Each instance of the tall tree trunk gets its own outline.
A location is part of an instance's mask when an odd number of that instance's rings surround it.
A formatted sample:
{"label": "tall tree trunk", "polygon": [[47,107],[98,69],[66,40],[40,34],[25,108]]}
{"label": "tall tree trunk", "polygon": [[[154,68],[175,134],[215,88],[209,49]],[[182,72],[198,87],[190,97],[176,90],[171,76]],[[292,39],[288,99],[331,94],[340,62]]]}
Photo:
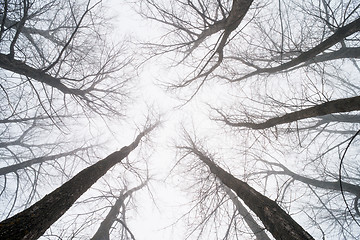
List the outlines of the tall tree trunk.
{"label": "tall tree trunk", "polygon": [[264,129],[272,127],[280,124],[289,123],[300,120],[315,117],[322,116],[335,113],[347,112],[356,111],[360,110],[360,95],[355,97],[339,99],[323,103],[312,107],[289,113],[279,117],[275,117],[267,120],[261,123],[243,122],[234,122],[228,119],[226,115],[219,110],[216,111],[223,117],[219,121],[224,121],[227,125],[235,127],[244,127],[254,129]]}
{"label": "tall tree trunk", "polygon": [[266,235],[265,229],[258,225],[254,218],[253,218],[249,212],[243,205],[239,200],[238,198],[227,186],[223,185],[223,187],[225,191],[230,198],[234,205],[235,205],[236,209],[243,218],[251,230],[254,234],[257,240],[270,240],[270,239],[267,234]]}
{"label": "tall tree trunk", "polygon": [[260,74],[266,73],[271,74],[282,71],[291,69],[293,67],[297,66],[297,65],[307,61],[310,61],[318,55],[344,39],[349,36],[359,31],[360,31],[360,18],[355,20],[344,26],[339,28],[335,31],[333,35],[332,35],[324,41],[307,51],[302,53],[297,57],[288,62],[275,67],[266,68],[262,68],[257,70],[237,79],[231,81],[234,82],[239,81]]}
{"label": "tall tree trunk", "polygon": [[204,163],[208,166],[210,170],[221,182],[234,191],[244,202],[260,219],[268,231],[270,231],[274,238],[280,240],[313,240],[313,237],[302,228],[292,217],[279,207],[277,203],[258,192],[246,183],[236,178],[224,170],[216,164],[208,157],[196,148],[195,144],[190,140],[193,146],[189,147],[180,147],[192,152]]}
{"label": "tall tree trunk", "polygon": [[144,183],[125,192],[125,194],[121,194],[114,204],[111,208],[105,219],[101,222],[100,226],[94,235],[91,239],[92,240],[109,240],[109,232],[111,227],[116,220],[118,215],[120,211],[121,206],[123,206],[125,200],[134,193],[134,192],[139,190],[147,184],[147,182],[144,182]]}
{"label": "tall tree trunk", "polygon": [[319,188],[331,190],[336,191],[342,191],[350,193],[356,196],[360,196],[360,186],[342,181],[341,186],[340,185],[340,181],[332,181],[318,180],[316,179],[303,176],[292,171],[280,163],[269,162],[264,160],[261,161],[267,164],[281,168],[283,169],[279,171],[272,170],[266,171],[266,174],[281,175],[286,175],[290,177],[294,180],[299,181],[305,184],[313,186]]}
{"label": "tall tree trunk", "polygon": [[81,147],[70,151],[68,152],[51,155],[44,156],[38,157],[22,162],[8,166],[0,168],[0,175],[5,175],[9,173],[15,172],[19,170],[24,169],[36,164],[43,163],[48,161],[52,161],[60,158],[63,157],[74,155],[78,152],[86,149],[89,147],[85,148]]}
{"label": "tall tree trunk", "polygon": [[50,86],[57,89],[65,94],[71,94],[78,97],[83,98],[85,97],[86,91],[79,89],[71,88],[62,83],[60,79],[52,76],[46,73],[42,70],[34,68],[19,60],[17,60],[8,55],[0,53],[0,68],[2,68],[10,71],[30,78]]}
{"label": "tall tree trunk", "polygon": [[14,240],[17,239],[37,239],[57,220],[72,206],[75,201],[112,167],[123,159],[128,156],[129,153],[137,147],[140,142],[141,138],[154,129],[157,125],[152,125],[139,134],[134,141],[128,146],[123,147],[122,149],[111,154],[104,159],[85,169],[80,172],[70,180],[55,190],[27,209],[0,223],[0,239]]}

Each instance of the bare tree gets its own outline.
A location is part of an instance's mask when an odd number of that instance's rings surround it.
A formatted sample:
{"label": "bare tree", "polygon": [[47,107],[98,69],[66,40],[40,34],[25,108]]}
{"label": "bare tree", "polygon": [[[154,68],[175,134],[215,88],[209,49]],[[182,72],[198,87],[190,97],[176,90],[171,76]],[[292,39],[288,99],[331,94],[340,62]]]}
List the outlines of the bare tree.
{"label": "bare tree", "polygon": [[291,216],[282,209],[279,206],[276,202],[271,200],[257,191],[246,183],[240,180],[224,170],[218,165],[202,150],[196,144],[186,132],[186,138],[187,144],[178,146],[176,148],[183,150],[185,154],[192,154],[199,158],[199,160],[209,168],[210,172],[216,176],[222,183],[234,191],[244,202],[261,220],[264,225],[276,239],[313,239],[311,235],[304,230],[298,223],[293,220]]}
{"label": "bare tree", "polygon": [[135,240],[134,234],[132,233],[126,224],[125,219],[120,219],[118,216],[120,212],[120,211],[122,207],[123,215],[125,215],[124,212],[125,200],[130,197],[131,197],[133,193],[143,188],[147,183],[147,180],[140,185],[129,190],[122,192],[115,202],[113,206],[111,208],[109,212],[101,223],[99,227],[94,235],[91,239],[94,240],[109,240],[110,238],[110,230],[112,226],[115,222],[119,222],[123,227],[125,230],[125,234],[123,234],[123,236],[127,236],[126,232],[130,234],[132,240]]}
{"label": "bare tree", "polygon": [[[311,1],[300,4],[293,2],[285,4],[281,1],[261,4],[250,1],[191,1],[185,2],[177,1],[170,5],[148,1],[141,1],[140,13],[146,18],[157,21],[162,24],[168,29],[160,43],[152,43],[147,46],[160,48],[160,52],[155,54],[174,52],[179,55],[184,56],[183,59],[175,60],[175,66],[181,65],[190,66],[191,73],[185,76],[185,80],[178,83],[169,82],[169,85],[176,88],[185,87],[192,84],[196,85],[195,95],[207,79],[221,79],[231,82],[235,82],[259,75],[269,75],[284,71],[288,72],[296,69],[344,58],[359,58],[356,43],[359,21],[357,12],[358,6],[354,1],[329,3],[325,1],[316,5]],[[235,17],[236,21],[231,26],[225,27]],[[301,17],[306,19],[306,23],[298,21]],[[194,53],[194,49],[199,49],[200,54]],[[317,21],[316,26],[312,25],[311,21]],[[210,36],[219,36],[214,39]],[[240,13],[236,9],[241,9]],[[311,36],[308,40],[306,36]]]}
{"label": "bare tree", "polygon": [[221,119],[215,119],[222,121],[228,125],[234,127],[242,127],[254,129],[263,129],[273,127],[280,124],[289,123],[300,120],[308,118],[318,117],[335,113],[348,112],[360,110],[360,97],[356,96],[351,98],[341,99],[330,101],[308,108],[290,113],[285,114],[280,117],[276,117],[269,119],[264,122],[260,123],[244,122],[234,122],[222,112],[218,109],[215,109],[217,113],[221,115]]}
{"label": "bare tree", "polygon": [[70,180],[57,189],[52,192],[36,203],[29,208],[0,223],[0,237],[8,239],[36,239],[42,235],[47,229],[71,207],[76,200],[112,167],[126,157],[133,150],[139,145],[141,139],[155,128],[158,124],[154,124],[146,127],[129,146],[124,147],[118,151],[114,152],[104,159],[85,169],[79,173]]}
{"label": "bare tree", "polygon": [[[253,0],[215,1],[190,1],[184,2],[180,1],[176,1],[170,4],[167,2],[159,2],[150,0],[140,1],[140,6],[139,13],[146,18],[163,24],[170,30],[162,36],[165,40],[160,43],[151,43],[147,45],[154,50],[156,55],[172,52],[180,53],[181,59],[177,62],[187,64],[185,63],[188,59],[191,65],[196,67],[187,76],[184,80],[178,83],[168,83],[173,88],[179,88],[188,86],[200,79],[196,87],[195,94],[210,76],[221,64],[226,55],[225,52],[226,45],[232,40],[233,36],[240,32],[239,26],[248,21],[245,16],[249,15],[249,12],[253,4]],[[193,57],[198,55],[201,52],[199,60]]]}
{"label": "bare tree", "polygon": [[98,143],[105,140],[92,140],[97,137],[79,128],[79,125],[84,126],[91,124],[91,118],[96,117],[117,119],[125,115],[126,101],[130,95],[128,91],[129,81],[132,75],[127,69],[133,59],[127,52],[128,47],[124,41],[114,44],[106,36],[111,26],[100,1],[68,1],[50,0],[46,1],[28,0],[17,0],[15,1],[1,1],[0,6],[0,98],[5,100],[0,103],[0,157],[4,165],[1,166],[1,199],[7,203],[2,212],[2,218],[6,218],[15,212],[22,210],[40,198],[39,186],[49,186],[55,178],[61,179],[62,183],[70,178],[80,169],[92,164]]}
{"label": "bare tree", "polygon": [[350,52],[347,48],[337,50],[331,53],[324,53],[318,57],[317,55],[323,52],[331,47],[336,44],[342,41],[347,37],[359,31],[360,29],[360,17],[352,22],[336,30],[335,33],[325,40],[312,48],[302,53],[295,58],[287,62],[275,67],[265,68],[261,68],[251,65],[253,67],[257,68],[256,71],[249,73],[242,77],[236,79],[231,81],[239,81],[256,75],[265,73],[270,74],[286,70],[290,70],[294,67],[302,63],[307,62],[307,64],[312,63],[316,63],[324,61],[329,61],[344,57],[350,58],[359,57],[356,53],[356,51],[352,52],[354,55],[350,54],[346,55],[345,52]]}
{"label": "bare tree", "polygon": [[[326,237],[337,232],[345,238],[357,238],[357,232],[352,230],[352,225],[356,226],[356,222],[360,217],[358,209],[359,189],[358,179],[356,176],[359,174],[351,167],[352,163],[346,163],[346,169],[340,179],[338,171],[333,172],[331,168],[324,166],[312,172],[308,170],[303,173],[299,174],[273,159],[272,161],[268,160],[266,156],[256,157],[259,164],[257,169],[252,171],[249,175],[253,177],[260,176],[266,179],[266,181],[271,182],[275,180],[279,183],[277,189],[278,195],[277,200],[286,202],[286,199],[295,192],[303,197],[297,200],[307,202],[302,208],[302,211],[307,212],[307,216],[314,219],[319,218],[314,223],[319,224],[321,218],[327,224],[322,227],[333,226],[333,233],[323,232]],[[315,202],[310,204],[309,199],[318,199],[318,207]],[[347,202],[347,205],[341,204],[344,200]],[[311,173],[311,177],[306,175]]]}
{"label": "bare tree", "polygon": [[225,185],[223,187],[227,195],[228,195],[235,206],[240,215],[244,218],[245,221],[256,237],[256,239],[261,240],[268,240],[270,239],[267,235],[265,231],[264,232],[265,229],[260,226],[259,225],[252,216],[250,212],[245,208],[238,198],[235,193]]}
{"label": "bare tree", "polygon": [[[128,80],[125,78],[112,83],[110,81],[113,76],[129,64],[130,59],[124,54],[125,48],[113,46],[101,36],[106,30],[106,23],[100,15],[94,10],[101,4],[101,0],[97,2],[87,1],[70,1],[66,2],[54,0],[48,1],[18,1],[18,3],[7,1],[3,3],[5,11],[1,13],[1,44],[0,67],[18,75],[18,83],[25,84],[34,89],[40,97],[47,97],[47,104],[52,105],[55,97],[59,93],[63,94],[65,100],[75,98],[81,103],[96,112],[100,112],[104,109],[116,113],[119,105],[115,105],[116,99],[121,102],[121,97],[124,92],[124,83]],[[8,91],[7,86],[1,85],[4,92]],[[51,112],[51,107],[45,109]],[[107,99],[112,100],[110,105]]]}
{"label": "bare tree", "polygon": [[[330,199],[334,190],[339,197],[339,186],[336,182],[339,177],[339,159],[349,141],[359,128],[359,90],[357,77],[360,70],[358,65],[359,53],[359,3],[353,0],[341,1],[277,1],[241,3],[244,11],[238,15],[239,22],[229,31],[220,24],[231,17],[240,1],[217,1],[175,1],[170,4],[159,1],[140,1],[139,8],[144,17],[162,24],[165,30],[158,42],[154,42],[146,45],[150,50],[151,56],[166,54],[172,58],[172,67],[179,71],[180,83],[172,79],[163,81],[170,87],[183,90],[192,99],[206,83],[213,89],[220,82],[228,83],[221,94],[221,101],[216,97],[212,99],[211,90],[207,92],[206,104],[216,112],[212,119],[221,122],[220,126],[229,137],[232,132],[233,143],[228,151],[244,158],[244,171],[248,177],[257,172],[262,156],[268,154],[289,170],[294,163],[295,172],[305,171],[302,176],[315,176],[319,173],[330,172],[331,178],[308,178],[306,187],[301,188],[308,194],[292,198],[300,188],[299,184],[292,186],[293,181],[283,177],[269,178],[261,176],[250,182],[252,186],[258,187],[265,193],[273,195],[272,188],[273,183],[280,189],[293,189],[292,193],[285,194],[288,201],[278,203],[287,210],[299,202],[305,202],[310,198],[309,191],[317,195],[320,191],[326,199]],[[331,202],[339,204],[339,208],[330,207],[326,204],[314,203],[307,208],[303,205],[297,209],[311,220],[312,227],[317,226],[323,236],[336,236],[335,229],[330,230],[325,223],[331,225],[333,221],[347,225],[341,229],[348,232],[342,236],[352,237],[356,236],[350,229],[357,227],[357,218],[349,221],[343,217],[350,212],[340,214],[346,207],[337,199]],[[358,174],[353,175],[343,182],[347,186],[356,186]],[[358,165],[351,156],[346,169],[357,169]],[[318,219],[319,215],[329,217],[333,220],[322,222]],[[356,187],[351,194],[354,208],[358,205],[354,199]],[[217,151],[221,144],[217,142],[212,150]],[[336,218],[332,216],[331,210],[337,211]],[[188,153],[192,152],[192,144],[188,146]],[[239,164],[230,169],[234,173]],[[293,180],[301,178],[291,174]],[[352,156],[358,156],[355,149]],[[213,80],[211,86],[208,80]]]}

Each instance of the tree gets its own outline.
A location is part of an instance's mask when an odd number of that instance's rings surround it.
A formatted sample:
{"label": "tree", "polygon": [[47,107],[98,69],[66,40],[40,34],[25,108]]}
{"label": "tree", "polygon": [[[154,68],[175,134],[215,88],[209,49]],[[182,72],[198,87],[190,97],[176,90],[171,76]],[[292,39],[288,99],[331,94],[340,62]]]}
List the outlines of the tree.
{"label": "tree", "polygon": [[[41,96],[47,96],[48,104],[52,105],[54,91],[63,94],[65,100],[70,96],[78,100],[93,111],[98,112],[103,109],[114,113],[118,112],[115,104],[116,98],[112,98],[112,103],[106,102],[109,97],[104,98],[104,96],[121,96],[126,79],[109,84],[110,75],[118,72],[130,62],[124,54],[122,57],[122,48],[111,47],[101,35],[106,29],[102,17],[96,14],[95,10],[102,1],[94,2],[90,1],[78,2],[74,1],[64,2],[53,0],[37,2],[28,0],[16,2],[5,1],[2,5],[5,11],[1,13],[1,44],[0,67],[21,76],[18,81],[32,88]],[[7,86],[2,85],[2,89],[6,92]],[[51,108],[45,110],[51,111]]]}
{"label": "tree", "polygon": [[127,52],[128,47],[125,41],[114,44],[106,36],[110,29],[109,19],[105,18],[105,14],[101,1],[68,1],[50,0],[46,1],[28,0],[2,1],[0,5],[0,97],[5,100],[0,103],[0,126],[1,130],[0,143],[0,158],[5,165],[1,165],[1,178],[2,188],[0,194],[1,200],[7,203],[2,212],[2,218],[7,218],[12,214],[27,207],[32,203],[41,198],[41,191],[49,191],[48,186],[52,185],[52,181],[60,176],[62,182],[68,180],[80,169],[92,164],[97,151],[105,148],[97,143],[105,141],[79,128],[79,124],[84,126],[91,125],[94,118],[100,118],[104,120],[121,118],[125,116],[126,100],[130,95],[128,91],[129,81],[132,75],[128,70],[133,59]]}
{"label": "tree", "polygon": [[49,194],[29,208],[0,223],[0,237],[8,239],[36,239],[42,235],[47,229],[71,207],[73,203],[113,166],[129,155],[129,153],[139,145],[141,138],[145,136],[158,125],[154,124],[147,127],[141,132],[131,144],[111,154],[106,158],[87,168],[82,171],[60,187]]}
{"label": "tree", "polygon": [[[188,86],[198,80],[197,88],[201,87],[207,79],[223,79],[230,82],[236,82],[262,74],[273,74],[283,71],[290,71],[299,67],[303,63],[300,67],[305,67],[315,63],[330,61],[343,58],[359,58],[357,47],[347,46],[352,44],[349,37],[355,35],[359,30],[359,19],[356,14],[358,6],[351,1],[347,4],[335,2],[330,4],[325,1],[316,6],[310,1],[301,5],[291,1],[287,9],[283,9],[282,2],[252,5],[252,1],[223,1],[189,1],[183,4],[180,0],[170,5],[163,3],[156,3],[152,1],[142,1],[140,13],[146,18],[157,21],[165,25],[169,30],[164,35],[166,39],[162,44],[149,44],[160,49],[158,54],[165,54],[171,52],[176,52],[184,56],[181,60],[173,60],[188,66],[192,61],[193,70],[181,83],[171,85],[176,88]],[[320,31],[310,39],[316,39],[309,44],[304,37],[297,38],[292,29],[297,29],[299,20],[294,21],[290,15],[294,10],[317,19]],[[299,33],[308,34],[314,34],[315,30],[309,25],[300,24]],[[279,19],[275,19],[274,15],[268,13],[268,9],[278,9]],[[242,40],[246,42],[242,48],[243,52],[238,51],[239,47],[236,43]],[[193,53],[196,49],[208,52],[205,54],[197,54]],[[336,47],[340,43],[342,48],[325,52],[332,47]],[[337,15],[343,7],[345,16]],[[273,25],[280,27],[281,31],[274,30]],[[332,9],[336,4],[340,5],[337,10]],[[210,36],[217,36],[216,41]],[[278,67],[273,65],[280,61]],[[240,69],[247,74],[239,73]],[[233,22],[230,27],[225,25]],[[242,9],[239,14],[236,9]],[[289,19],[283,19],[285,14]],[[305,45],[306,50],[300,48]],[[189,59],[189,64],[184,60]],[[314,20],[309,18],[305,21]],[[324,40],[324,36],[329,36]],[[264,44],[264,40],[269,42]],[[223,69],[219,70],[223,64]],[[246,22],[241,25],[242,21]],[[263,35],[255,35],[259,33]]]}
{"label": "tree", "polygon": [[237,196],[233,193],[231,189],[224,185],[224,189],[226,193],[230,198],[239,213],[244,219],[258,240],[268,240],[270,239],[267,235],[262,227],[260,227],[250,213],[243,205],[239,200]]}
{"label": "tree", "polygon": [[[28,207],[36,201],[43,199],[34,204],[35,208],[50,199],[53,194],[43,198],[44,193],[50,191],[69,180],[64,186],[68,186],[77,179],[79,182],[79,175],[73,176],[82,169],[93,169],[101,164],[95,162],[106,150],[108,144],[104,144],[105,129],[101,129],[101,137],[91,124],[99,124],[98,118],[105,122],[111,119],[117,121],[125,116],[126,102],[130,95],[129,90],[130,80],[135,74],[131,66],[134,62],[134,56],[128,53],[128,44],[123,39],[114,44],[108,36],[111,26],[101,1],[65,1],[51,0],[47,1],[27,0],[1,1],[0,6],[0,87],[1,99],[5,100],[0,103],[0,130],[1,180],[0,198],[4,205],[1,218],[12,222],[8,217],[24,209],[23,214],[31,212],[34,207]],[[35,238],[43,233],[55,220],[59,218],[87,188],[82,188],[75,195],[68,193],[72,196],[58,206],[57,213],[47,215],[42,212],[36,212],[47,224],[33,229]],[[22,222],[26,229],[26,221],[37,224],[29,219]],[[57,194],[67,192],[60,187]],[[88,188],[91,181],[96,181],[96,174],[94,179],[89,179]],[[28,224],[30,229],[35,225]]]}
{"label": "tree", "polygon": [[264,122],[260,123],[244,122],[233,122],[229,120],[227,116],[219,110],[215,109],[221,117],[220,121],[222,121],[228,125],[234,127],[244,127],[254,129],[263,129],[273,127],[280,124],[289,123],[297,121],[308,118],[318,117],[335,113],[349,112],[354,111],[360,110],[360,96],[355,97],[335,100],[323,103],[315,106],[290,113],[285,114],[280,117],[276,117],[269,119]]}
{"label": "tree", "polygon": [[[230,16],[237,1],[174,1],[171,5],[164,2],[142,1],[139,8],[144,17],[162,24],[165,29],[160,40],[147,45],[154,57],[164,55],[172,60],[170,65],[180,77],[178,82],[168,78],[161,83],[186,95],[186,103],[198,96],[212,110],[211,119],[219,123],[208,128],[221,128],[216,134],[208,136],[212,143],[210,149],[215,152],[227,149],[221,162],[224,166],[232,165],[228,170],[243,177],[248,184],[273,197],[282,208],[291,213],[296,212],[309,220],[308,228],[325,237],[358,238],[358,218],[356,210],[358,203],[357,194],[339,191],[340,182],[347,186],[358,186],[357,161],[358,152],[354,148],[347,153],[346,162],[341,158],[349,142],[358,131],[359,107],[358,98],[360,89],[356,77],[359,73],[359,5],[355,0],[343,1],[272,1],[242,6],[246,12],[240,15],[242,20],[231,31],[221,28],[217,31],[208,31]],[[302,172],[301,176],[306,178],[306,185],[296,180],[300,178],[284,170],[278,171],[279,175],[266,175],[266,170],[257,174],[265,162],[274,162],[295,172]],[[223,134],[232,139],[228,145],[214,142]],[[211,96],[217,88],[223,89],[219,96]],[[209,33],[204,39],[198,40],[202,33]],[[309,201],[315,195],[318,202]],[[285,171],[291,178],[282,176]],[[200,91],[206,85],[205,94]],[[205,124],[199,123],[199,129]]]}
{"label": "tree", "polygon": [[[197,67],[193,70],[194,77],[189,76],[184,81],[178,84],[173,84],[172,87],[185,87],[189,85],[197,79],[203,79],[198,86],[199,89],[212,72],[223,62],[225,45],[231,40],[231,36],[243,21],[253,2],[252,0],[235,0],[230,3],[230,1],[189,1],[184,4],[180,1],[176,1],[171,4],[164,2],[158,2],[151,0],[141,1],[141,9],[139,13],[146,18],[159,22],[168,26],[170,29],[171,34],[164,34],[170,39],[170,43],[155,44],[151,46],[160,47],[160,53],[155,54],[167,53],[173,51],[181,53],[182,59],[178,62],[182,62],[190,58],[192,62],[195,50],[200,49],[204,46],[208,51],[205,55],[201,54],[201,60],[192,65]],[[211,40],[213,36],[217,36],[216,42],[212,44]],[[206,46],[209,41],[211,42],[210,47]]]}
{"label": "tree", "polygon": [[234,191],[245,203],[261,220],[264,225],[276,239],[313,239],[311,235],[304,230],[301,226],[294,221],[290,215],[280,208],[276,202],[271,200],[257,191],[246,183],[234,177],[219,166],[201,150],[187,133],[186,139],[187,143],[186,145],[178,146],[177,148],[184,150],[185,154],[193,154],[208,167],[212,174],[213,174],[225,185]]}
{"label": "tree", "polygon": [[[148,182],[145,182],[140,185],[122,193],[121,193],[107,215],[101,223],[100,226],[94,235],[91,239],[94,240],[109,240],[110,230],[114,222],[118,222],[122,225],[126,232],[130,234],[132,240],[136,239],[135,238],[133,234],[127,226],[125,222],[125,219],[121,220],[121,219],[117,217],[122,207],[124,212],[125,211],[124,207],[126,203],[124,203],[127,198],[131,197],[132,194],[137,191],[144,187],[147,183]],[[124,234],[122,234],[126,236],[128,235]],[[125,215],[124,213],[123,211],[123,215]]]}
{"label": "tree", "polygon": [[[22,236],[69,239],[81,238],[108,239],[116,236],[127,240],[135,238],[126,222],[125,214],[131,205],[124,204],[139,187],[131,188],[134,178],[145,182],[140,168],[132,164],[120,165],[124,172],[118,170],[121,159],[128,161],[127,155],[139,144],[142,132],[132,144],[104,158],[110,145],[102,143],[107,137],[105,131],[111,132],[110,141],[117,141],[119,120],[125,116],[137,123],[136,117],[126,115],[127,100],[132,92],[139,90],[140,84],[130,90],[131,79],[139,66],[134,66],[138,58],[162,66],[171,66],[163,86],[185,96],[177,109],[181,115],[169,114],[176,121],[186,121],[189,115],[196,133],[193,139],[186,132],[185,143],[178,143],[176,148],[182,155],[171,171],[192,200],[187,206],[190,210],[181,217],[188,220],[187,238],[208,239],[271,238],[270,232],[275,239],[359,238],[359,151],[354,147],[359,141],[360,88],[358,83],[360,48],[360,4],[353,0],[256,1],[250,0],[190,0],[184,1],[140,0],[131,3],[142,17],[164,27],[158,40],[133,46],[122,40],[118,45],[108,41],[111,28],[101,0],[74,0],[5,0],[0,3],[0,98],[5,100],[0,103],[0,202],[4,203],[0,227],[4,234],[16,233]],[[205,108],[209,110],[209,121],[199,118],[194,112],[204,112]],[[187,170],[179,174],[177,166],[184,166]],[[101,119],[107,126],[100,125],[97,119]],[[126,171],[131,172],[132,178],[127,178]],[[190,108],[191,114],[183,114]],[[115,124],[106,124],[114,120]]]}

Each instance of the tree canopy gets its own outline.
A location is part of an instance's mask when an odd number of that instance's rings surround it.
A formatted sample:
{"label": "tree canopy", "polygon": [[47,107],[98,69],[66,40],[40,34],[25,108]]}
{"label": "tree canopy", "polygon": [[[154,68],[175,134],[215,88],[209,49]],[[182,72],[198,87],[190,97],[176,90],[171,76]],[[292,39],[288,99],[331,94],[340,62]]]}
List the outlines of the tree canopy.
{"label": "tree canopy", "polygon": [[[258,1],[248,0],[138,0],[126,2],[82,0],[5,0],[0,2],[0,160],[0,201],[1,209],[0,238],[13,239],[143,239],[159,239],[158,235],[150,236],[138,223],[146,219],[146,208],[157,208],[150,215],[151,221],[146,222],[147,227],[160,229],[168,239],[360,239],[360,179],[359,175],[360,103],[360,4],[353,0]],[[155,213],[164,214],[165,224],[158,227]]]}

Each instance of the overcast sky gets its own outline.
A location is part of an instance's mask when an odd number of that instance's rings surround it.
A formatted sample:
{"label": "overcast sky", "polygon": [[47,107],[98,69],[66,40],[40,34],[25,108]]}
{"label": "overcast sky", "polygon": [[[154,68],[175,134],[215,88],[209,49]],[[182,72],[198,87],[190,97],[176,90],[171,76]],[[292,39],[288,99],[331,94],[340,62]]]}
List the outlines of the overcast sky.
{"label": "overcast sky", "polygon": [[[342,90],[342,79],[335,77],[327,82],[327,78],[317,77],[317,71],[299,70],[294,72],[249,79],[240,83],[230,83],[220,77],[207,81],[192,98],[196,84],[170,92],[164,85],[186,79],[186,73],[193,71],[192,61],[174,66],[175,52],[145,60],[150,56],[141,43],[150,42],[159,42],[159,38],[166,32],[163,25],[140,18],[130,1],[106,0],[102,3],[106,8],[105,16],[110,17],[112,24],[108,37],[116,44],[128,40],[130,55],[134,56],[133,69],[129,70],[133,75],[125,116],[121,118],[107,119],[100,116],[84,120],[75,119],[74,129],[78,129],[78,134],[69,130],[67,137],[84,134],[84,139],[90,139],[102,144],[103,148],[95,153],[96,157],[71,169],[71,175],[126,145],[131,143],[143,127],[147,116],[160,116],[162,124],[149,135],[137,149],[130,153],[129,157],[114,167],[85,193],[53,228],[54,232],[68,227],[68,235],[83,227],[79,236],[90,236],[97,228],[108,211],[103,209],[93,215],[87,213],[106,205],[110,206],[109,198],[104,197],[108,192],[117,193],[125,186],[131,188],[140,185],[138,176],[133,169],[142,170],[148,167],[151,180],[148,187],[134,193],[132,202],[126,212],[127,224],[137,240],[185,239],[191,230],[188,225],[205,216],[200,214],[214,206],[211,199],[203,206],[188,214],[202,195],[200,184],[195,183],[200,180],[205,189],[213,183],[202,163],[193,171],[191,157],[182,159],[174,147],[181,142],[184,128],[193,136],[194,131],[217,163],[239,179],[243,179],[256,189],[271,199],[276,201],[287,211],[291,212],[300,225],[314,221],[323,221],[328,215],[316,212],[321,198],[314,198],[314,192],[300,183],[296,185],[286,177],[279,174],[278,179],[266,173],[260,176],[256,171],[275,169],[265,165],[261,160],[287,164],[288,168],[315,178],[330,179],[337,174],[339,158],[343,150],[343,145],[337,145],[346,135],[336,138],[330,131],[348,130],[345,123],[339,127],[330,128],[329,133],[301,131],[315,122],[314,120],[296,121],[285,126],[278,126],[262,131],[254,131],[247,129],[238,130],[230,129],[212,119],[214,112],[210,107],[220,107],[231,112],[242,121],[259,121],[273,117],[327,100],[351,96],[352,85],[349,89]],[[236,41],[229,43],[226,47],[237,53],[249,54],[237,43],[250,41],[249,48],[262,44],[262,38],[257,42],[252,38],[252,30],[246,28],[233,36]],[[218,227],[226,232],[231,214],[235,215],[234,205],[229,201],[222,206],[232,206],[221,213],[226,221],[219,221],[213,225],[209,224],[203,239],[209,234],[215,240]],[[246,64],[237,72],[232,70],[243,63],[223,61],[215,74],[232,73],[236,76],[252,68]],[[47,171],[43,178],[54,175],[58,179],[41,189],[38,199],[61,184],[64,179],[56,169]],[[193,55],[203,60],[217,40],[221,38],[216,35],[207,38],[206,51],[201,48]],[[277,65],[271,47],[267,56],[267,46],[259,46],[260,56],[264,51],[264,66]],[[261,23],[259,36],[265,36],[268,28],[279,34],[279,29],[272,29],[271,23],[261,19],[255,25]],[[277,16],[278,11],[264,6],[262,14],[275,22],[283,16]],[[329,208],[343,203],[339,193],[332,199],[327,199]],[[290,14],[279,6],[280,12],[288,14],[288,21],[301,25],[295,14]],[[316,225],[311,230],[315,238],[322,237],[322,229]],[[348,61],[346,66],[334,66],[332,74],[348,67],[357,65]],[[329,147],[334,146],[331,159],[323,157]],[[255,8],[262,4],[259,0],[249,14],[259,14]],[[239,217],[239,233],[244,227],[243,218]],[[266,1],[270,5],[283,3],[280,1]],[[349,73],[344,73],[350,80],[357,77]],[[306,30],[316,26],[311,26],[306,18]],[[103,197],[100,203],[91,198]],[[299,34],[295,28],[288,34]],[[273,39],[267,40],[263,43],[271,45]],[[79,228],[84,219],[90,221]],[[349,154],[358,154],[356,150],[351,149]],[[193,234],[188,239],[196,239],[197,235]],[[224,193],[212,195],[228,197]],[[324,224],[325,228],[332,228],[332,225]],[[248,15],[243,22],[253,18]],[[294,8],[302,6],[294,2]],[[342,207],[336,206],[336,210],[342,211]],[[354,130],[356,123],[348,128]],[[241,233],[245,238],[251,234]],[[78,217],[77,224],[71,222]],[[294,43],[288,43],[292,47],[297,45]],[[242,22],[240,29],[247,24]],[[321,159],[314,163],[313,158]],[[308,216],[309,209],[314,212]],[[355,166],[353,172],[358,173]],[[84,199],[90,202],[84,204]]]}

